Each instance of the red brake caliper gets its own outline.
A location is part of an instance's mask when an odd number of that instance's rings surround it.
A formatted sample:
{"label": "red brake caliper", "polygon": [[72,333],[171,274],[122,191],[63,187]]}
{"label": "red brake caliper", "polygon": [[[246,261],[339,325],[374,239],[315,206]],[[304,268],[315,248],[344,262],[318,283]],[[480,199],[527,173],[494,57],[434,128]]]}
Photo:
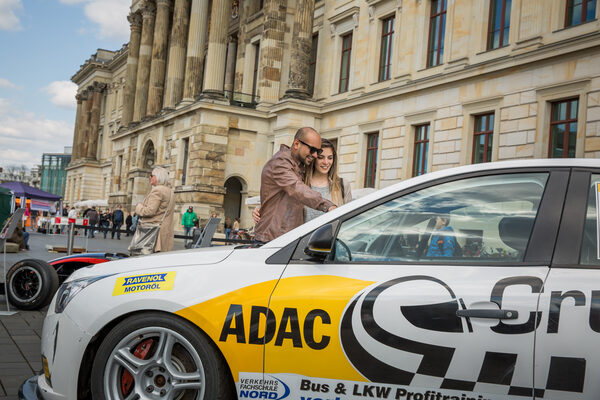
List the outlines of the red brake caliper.
{"label": "red brake caliper", "polygon": [[[142,359],[146,359],[153,343],[153,339],[146,339],[139,344],[136,348],[133,354],[136,358]],[[122,374],[121,383],[122,394],[125,396],[128,395],[131,388],[133,384],[133,377],[129,371],[125,370]]]}

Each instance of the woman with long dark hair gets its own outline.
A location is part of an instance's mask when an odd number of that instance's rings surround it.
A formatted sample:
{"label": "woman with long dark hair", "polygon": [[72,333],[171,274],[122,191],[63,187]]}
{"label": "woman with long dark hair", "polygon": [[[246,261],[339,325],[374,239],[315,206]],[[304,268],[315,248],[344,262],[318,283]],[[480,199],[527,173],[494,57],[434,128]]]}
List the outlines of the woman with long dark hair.
{"label": "woman with long dark hair", "polygon": [[[338,159],[336,150],[333,144],[327,139],[322,139],[321,148],[322,152],[315,160],[310,167],[307,168],[305,179],[305,183],[314,190],[319,192],[325,198],[340,206],[351,201],[352,197],[350,185],[345,183],[338,175],[337,170]],[[304,209],[304,222],[311,220],[323,214],[322,211],[315,210],[305,206]]]}

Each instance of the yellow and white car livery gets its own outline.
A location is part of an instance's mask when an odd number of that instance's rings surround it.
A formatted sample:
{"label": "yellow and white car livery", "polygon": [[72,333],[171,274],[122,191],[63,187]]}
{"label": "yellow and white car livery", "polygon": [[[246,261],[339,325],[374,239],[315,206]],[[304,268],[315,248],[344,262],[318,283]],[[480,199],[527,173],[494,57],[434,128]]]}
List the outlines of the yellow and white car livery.
{"label": "yellow and white car livery", "polygon": [[595,350],[600,334],[600,257],[598,253],[600,160],[535,160],[462,167],[429,174],[383,189],[315,219],[271,242],[255,248],[216,247],[121,260],[77,271],[60,289],[50,307],[44,325],[42,352],[46,372],[23,384],[22,398],[65,399],[282,399],[305,400],[391,399],[403,400],[596,399],[600,396],[600,356]]}

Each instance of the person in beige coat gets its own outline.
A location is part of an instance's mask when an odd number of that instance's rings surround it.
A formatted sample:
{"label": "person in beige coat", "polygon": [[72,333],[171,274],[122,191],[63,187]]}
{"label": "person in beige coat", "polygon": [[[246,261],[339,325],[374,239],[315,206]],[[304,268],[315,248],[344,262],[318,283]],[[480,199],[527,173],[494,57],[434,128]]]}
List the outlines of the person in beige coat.
{"label": "person in beige coat", "polygon": [[174,230],[173,219],[175,204],[175,198],[173,190],[168,185],[168,173],[163,167],[157,167],[152,170],[151,181],[152,189],[142,202],[137,204],[134,211],[139,215],[141,223],[160,223],[164,216],[155,247],[155,252],[164,252],[172,250],[174,239]]}

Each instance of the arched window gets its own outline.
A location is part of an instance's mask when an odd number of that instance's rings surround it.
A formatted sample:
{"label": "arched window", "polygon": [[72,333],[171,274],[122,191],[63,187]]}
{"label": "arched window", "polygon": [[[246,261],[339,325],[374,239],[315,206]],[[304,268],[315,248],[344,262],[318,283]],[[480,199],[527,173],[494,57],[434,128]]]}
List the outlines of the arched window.
{"label": "arched window", "polygon": [[155,149],[153,144],[152,141],[148,141],[145,146],[144,149],[142,157],[142,168],[151,169],[154,167],[155,163]]}

